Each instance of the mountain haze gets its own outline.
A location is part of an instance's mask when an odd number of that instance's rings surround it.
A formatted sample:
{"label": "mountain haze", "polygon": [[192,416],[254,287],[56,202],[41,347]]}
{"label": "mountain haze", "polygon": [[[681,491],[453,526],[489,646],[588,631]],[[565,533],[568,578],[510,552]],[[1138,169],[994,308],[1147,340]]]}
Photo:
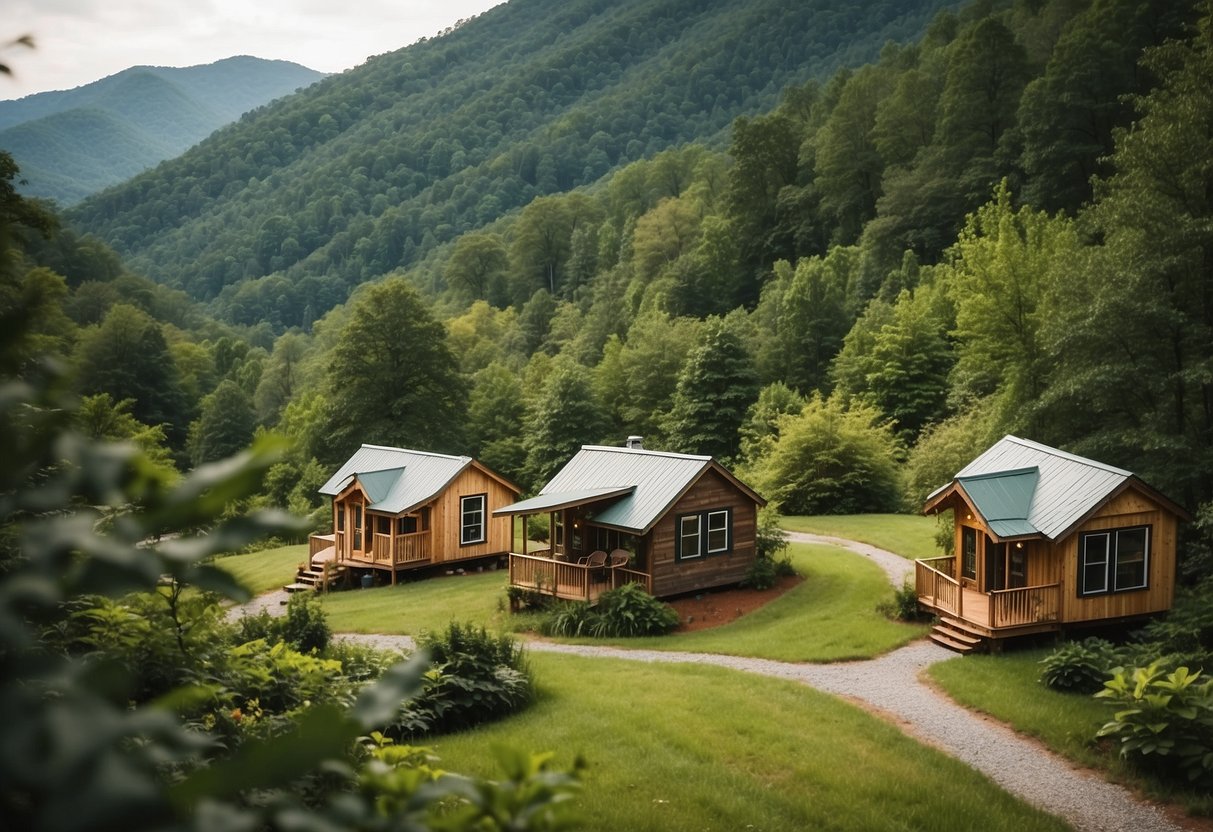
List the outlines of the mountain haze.
{"label": "mountain haze", "polygon": [[12,101],[0,101],[0,147],[10,152],[18,162],[28,183],[23,190],[30,195],[52,198],[69,205],[177,155],[242,113],[315,82],[324,75],[294,63],[240,56],[193,68],[135,67],[73,90],[40,93]]}
{"label": "mountain haze", "polygon": [[307,323],[339,302],[360,282],[415,264],[436,248],[541,196],[593,183],[614,167],[681,143],[715,138],[739,115],[771,107],[786,86],[873,59],[887,40],[913,40],[943,2],[928,0],[838,8],[824,0],[788,4],[777,0],[625,0],[517,0],[488,11],[450,34],[372,59],[359,68],[327,79],[302,94],[246,116],[173,161],[83,204],[72,214],[75,221],[116,247],[134,268],[202,299],[219,298],[218,311],[245,324],[271,318],[277,327]]}

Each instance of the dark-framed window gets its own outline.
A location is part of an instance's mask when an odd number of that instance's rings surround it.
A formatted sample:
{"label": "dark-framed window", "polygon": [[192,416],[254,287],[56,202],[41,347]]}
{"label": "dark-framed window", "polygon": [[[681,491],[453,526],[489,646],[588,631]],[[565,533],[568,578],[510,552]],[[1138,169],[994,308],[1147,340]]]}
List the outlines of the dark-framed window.
{"label": "dark-framed window", "polygon": [[1080,597],[1144,589],[1148,588],[1150,550],[1152,527],[1148,525],[1081,533],[1078,544],[1078,589]]}
{"label": "dark-framed window", "polygon": [[962,530],[962,550],[961,573],[962,577],[975,580],[977,573],[977,529],[965,526]]}
{"label": "dark-framed window", "polygon": [[675,523],[676,560],[692,559],[707,555],[725,554],[731,551],[733,543],[731,508],[707,510],[701,513],[677,515]]}
{"label": "dark-framed window", "polygon": [[375,533],[385,535],[391,535],[391,518],[386,516],[375,515]]}
{"label": "dark-framed window", "polygon": [[487,494],[480,494],[460,497],[461,530],[460,541],[461,545],[467,545],[486,542],[486,512]]}
{"label": "dark-framed window", "polygon": [[406,515],[397,519],[397,534],[402,535],[416,533],[418,530],[418,519],[416,515]]}

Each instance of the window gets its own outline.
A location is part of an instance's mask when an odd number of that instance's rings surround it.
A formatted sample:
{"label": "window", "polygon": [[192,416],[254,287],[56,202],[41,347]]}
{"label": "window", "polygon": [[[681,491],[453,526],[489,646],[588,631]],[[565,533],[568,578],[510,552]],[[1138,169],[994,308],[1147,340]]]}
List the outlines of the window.
{"label": "window", "polygon": [[686,515],[678,518],[678,559],[686,559],[699,557],[702,553],[700,547],[700,529],[701,515]]}
{"label": "window", "polygon": [[678,515],[676,522],[676,560],[683,560],[696,558],[705,555],[724,554],[731,551],[733,542],[732,538],[731,509],[717,509],[694,514]]}
{"label": "window", "polygon": [[969,527],[962,527],[962,577],[975,580],[977,563],[977,530]]}
{"label": "window", "polygon": [[730,547],[729,535],[730,527],[729,518],[731,513],[727,509],[707,513],[708,545],[707,550],[709,554],[719,553],[728,551]]}
{"label": "window", "polygon": [[414,515],[409,515],[398,518],[397,525],[397,534],[403,535],[417,533],[417,517]]}
{"label": "window", "polygon": [[1148,582],[1149,546],[1151,526],[1136,527],[1095,532],[1079,535],[1079,594],[1084,596],[1147,588]]}
{"label": "window", "polygon": [[337,532],[345,532],[345,506],[341,505],[336,508],[336,514]]}
{"label": "window", "polygon": [[480,543],[486,541],[485,524],[486,494],[462,497],[460,501],[461,515],[461,545]]}
{"label": "window", "polygon": [[378,534],[387,535],[391,535],[391,518],[384,516],[375,516],[375,532]]}

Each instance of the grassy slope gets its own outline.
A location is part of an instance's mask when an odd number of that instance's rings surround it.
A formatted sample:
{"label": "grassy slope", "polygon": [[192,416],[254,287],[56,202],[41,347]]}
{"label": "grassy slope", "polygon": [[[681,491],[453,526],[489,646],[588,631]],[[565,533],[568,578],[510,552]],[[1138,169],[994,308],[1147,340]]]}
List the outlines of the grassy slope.
{"label": "grassy slope", "polygon": [[694,665],[665,666],[567,656],[534,655],[530,658],[540,680],[541,699],[523,714],[491,726],[433,741],[444,767],[467,773],[497,775],[488,749],[499,744],[527,750],[556,750],[556,763],[568,767],[579,754],[588,764],[577,805],[588,830],[827,829],[839,830],[934,829],[1032,830],[1065,828],[1062,823],[1018,802],[969,768],[911,740],[894,728],[851,706],[797,684]]}
{"label": "grassy slope", "polygon": [[861,514],[863,515],[789,516],[781,518],[780,525],[787,530],[834,536],[858,541],[890,551],[910,559],[941,556],[935,543],[936,520],[924,516],[893,514]]}
{"label": "grassy slope", "polygon": [[1054,691],[1037,682],[1041,671],[1039,663],[1048,653],[1048,649],[1035,649],[992,656],[976,655],[954,659],[929,667],[928,673],[951,697],[966,707],[987,713],[1013,726],[1016,730],[1034,737],[1056,752],[1086,766],[1103,770],[1115,781],[1129,783],[1153,797],[1181,803],[1195,813],[1213,815],[1213,796],[1180,791],[1132,769],[1111,750],[1093,743],[1094,734],[1111,716],[1109,705],[1089,696]]}
{"label": "grassy slope", "polygon": [[255,595],[278,589],[292,581],[299,564],[308,559],[308,544],[298,544],[246,554],[232,556],[219,559],[215,565],[230,573],[240,581]]}

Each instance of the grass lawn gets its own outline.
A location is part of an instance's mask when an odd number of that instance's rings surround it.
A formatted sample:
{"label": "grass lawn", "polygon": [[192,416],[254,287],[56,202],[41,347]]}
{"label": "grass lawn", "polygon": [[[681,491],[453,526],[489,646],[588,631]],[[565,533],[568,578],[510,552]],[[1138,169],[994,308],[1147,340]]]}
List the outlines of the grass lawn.
{"label": "grass lawn", "polygon": [[938,557],[942,554],[935,545],[936,520],[930,517],[899,514],[859,514],[861,515],[789,516],[780,518],[780,526],[787,530],[825,535],[855,540],[884,549],[910,559]]}
{"label": "grass lawn", "polygon": [[843,702],[794,683],[696,665],[655,665],[616,660],[534,654],[529,658],[540,683],[540,700],[524,713],[476,731],[429,740],[447,770],[499,777],[489,748],[501,744],[529,751],[556,751],[555,763],[567,767],[580,755],[588,765],[575,804],[588,830],[824,829],[839,830],[1061,830],[1065,824],[1022,803],[964,765],[905,737],[900,731]]}
{"label": "grass lawn", "polygon": [[1054,691],[1039,683],[1040,662],[1050,651],[1044,648],[1006,653],[998,656],[974,655],[950,660],[930,667],[928,673],[952,698],[968,708],[986,713],[1041,741],[1055,752],[1086,766],[1104,771],[1114,780],[1134,786],[1151,797],[1181,804],[1194,814],[1213,815],[1213,796],[1178,789],[1130,767],[1111,748],[1097,746],[1093,739],[1096,732],[1111,716],[1111,706],[1090,696]]}
{"label": "grass lawn", "polygon": [[[637,648],[710,652],[784,660],[818,662],[866,658],[886,652],[923,635],[926,626],[892,622],[875,611],[876,602],[893,594],[884,573],[868,561],[832,546],[793,545],[790,550],[794,564],[807,579],[800,585],[764,607],[728,625],[681,635],[636,639],[581,641]],[[452,618],[501,630],[524,629],[535,619],[509,616],[504,592],[506,573],[499,571],[456,576],[443,576],[398,586],[330,593],[322,600],[330,625],[337,632],[400,633],[413,635],[444,628]]]}
{"label": "grass lawn", "polygon": [[892,589],[884,572],[870,561],[832,546],[792,544],[789,551],[798,572],[806,577],[803,583],[765,606],[727,625],[690,633],[655,638],[623,639],[607,642],[626,647],[719,653],[797,662],[824,662],[868,658],[884,653],[924,635],[927,626],[893,622],[874,610],[879,600],[892,597]]}
{"label": "grass lawn", "polygon": [[246,554],[229,556],[215,560],[215,566],[219,567],[233,575],[255,595],[278,589],[292,581],[295,575],[298,565],[308,559],[308,544],[298,544]]}

